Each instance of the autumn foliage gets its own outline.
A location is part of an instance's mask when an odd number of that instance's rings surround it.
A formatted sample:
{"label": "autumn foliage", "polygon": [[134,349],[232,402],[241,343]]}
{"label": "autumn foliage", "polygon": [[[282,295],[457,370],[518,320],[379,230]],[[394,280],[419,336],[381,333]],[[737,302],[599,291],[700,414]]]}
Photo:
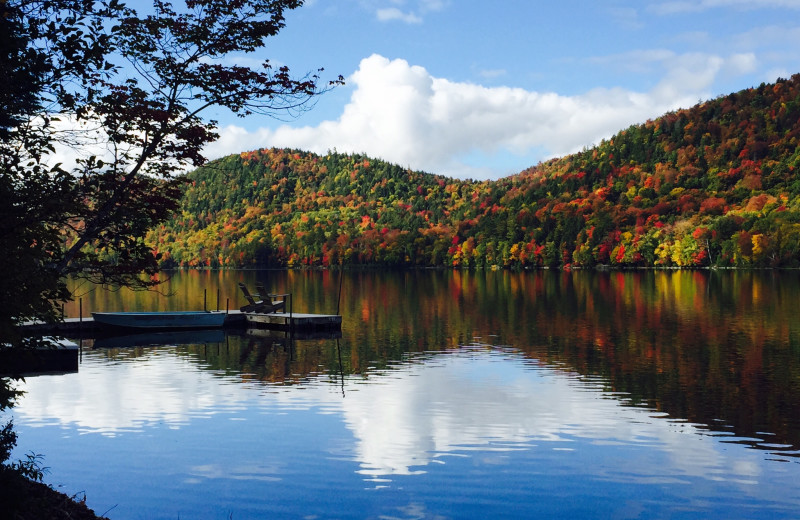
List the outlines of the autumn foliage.
{"label": "autumn foliage", "polygon": [[148,239],[167,267],[327,266],[344,265],[494,267],[500,268],[622,266],[677,266],[793,267],[800,265],[800,83],[800,74],[788,79],[731,94],[629,128],[588,150],[538,165],[513,176],[494,181],[466,181],[413,171],[363,156],[332,153],[322,156],[295,150],[263,149],[220,159],[191,173],[180,210],[169,223],[151,232]]}

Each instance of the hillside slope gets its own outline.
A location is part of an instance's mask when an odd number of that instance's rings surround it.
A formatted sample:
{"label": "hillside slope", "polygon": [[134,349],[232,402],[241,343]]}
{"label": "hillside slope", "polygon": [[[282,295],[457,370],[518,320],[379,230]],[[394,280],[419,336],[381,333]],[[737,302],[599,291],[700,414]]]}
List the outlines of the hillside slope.
{"label": "hillside slope", "polygon": [[148,236],[148,242],[161,254],[164,266],[277,266],[359,264],[398,266],[463,266],[474,267],[593,266],[599,264],[626,266],[800,266],[800,74],[789,79],[738,92],[628,128],[589,150],[537,165],[519,174],[496,181],[464,181],[409,170],[364,156],[333,153],[321,156],[294,150],[266,149],[223,158],[190,173],[180,213]]}

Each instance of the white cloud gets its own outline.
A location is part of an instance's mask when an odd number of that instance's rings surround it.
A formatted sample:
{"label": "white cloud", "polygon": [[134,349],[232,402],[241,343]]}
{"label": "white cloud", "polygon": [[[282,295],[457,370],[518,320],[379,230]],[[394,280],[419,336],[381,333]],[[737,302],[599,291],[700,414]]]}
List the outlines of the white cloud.
{"label": "white cloud", "polygon": [[432,12],[444,10],[449,4],[451,0],[419,0],[418,3],[421,11],[426,12]]}
{"label": "white cloud", "polygon": [[[572,153],[630,126],[679,107],[688,107],[711,95],[710,86],[720,73],[740,73],[754,68],[754,55],[738,54],[727,58],[699,53],[677,55],[665,50],[639,54],[641,63],[650,62],[667,70],[659,83],[648,92],[637,92],[619,88],[599,88],[574,96],[505,87],[490,88],[468,83],[460,83],[434,77],[425,69],[400,59],[391,60],[377,54],[362,60],[359,69],[347,80],[354,90],[340,117],[312,127],[295,128],[285,125],[273,130],[262,129],[251,133],[233,125],[222,129],[222,139],[207,150],[209,158],[264,147],[292,147],[322,153],[335,148],[341,152],[363,153],[411,168],[460,177],[496,177],[518,172],[544,158]],[[487,165],[470,162],[468,156],[516,155],[525,161],[535,151],[539,157],[509,172],[494,168],[491,174],[486,173]]]}
{"label": "white cloud", "polygon": [[644,24],[640,19],[638,10],[634,8],[610,8],[609,13],[616,22],[624,28],[636,30],[644,28]]}
{"label": "white cloud", "polygon": [[507,75],[507,71],[504,69],[484,69],[479,72],[480,76],[484,78],[491,79]]}
{"label": "white cloud", "polygon": [[800,41],[800,27],[794,26],[767,25],[758,27],[737,35],[731,39],[732,44],[741,49],[782,48],[792,53],[796,53],[798,49]]}
{"label": "white cloud", "polygon": [[397,8],[384,8],[376,10],[376,15],[379,21],[390,21],[399,20],[408,23],[417,24],[422,22],[422,19],[418,16],[412,13],[405,13]]}
{"label": "white cloud", "polygon": [[411,3],[415,5],[416,9],[400,9],[408,3],[404,0],[361,0],[362,5],[366,8],[374,11],[377,19],[382,22],[399,21],[410,24],[420,24],[424,21],[422,15],[443,10],[448,6],[449,0],[420,0]]}
{"label": "white cloud", "polygon": [[744,53],[740,54],[731,55],[729,62],[729,67],[733,72],[735,74],[746,74],[754,72],[757,67],[757,60],[754,53]]}

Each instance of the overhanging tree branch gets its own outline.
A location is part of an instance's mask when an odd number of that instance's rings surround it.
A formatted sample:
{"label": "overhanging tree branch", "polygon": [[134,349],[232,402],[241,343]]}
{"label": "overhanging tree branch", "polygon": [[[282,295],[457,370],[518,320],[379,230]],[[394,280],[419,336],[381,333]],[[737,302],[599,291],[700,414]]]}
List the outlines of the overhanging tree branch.
{"label": "overhanging tree branch", "polygon": [[[152,286],[153,280],[138,275],[158,272],[158,258],[143,244],[143,235],[177,208],[183,171],[203,163],[202,147],[217,138],[215,122],[202,118],[210,107],[226,108],[239,115],[263,114],[275,117],[311,106],[317,96],[343,82],[341,77],[323,84],[320,70],[295,79],[287,67],[273,68],[268,61],[254,68],[226,64],[241,54],[258,50],[285,26],[285,11],[301,7],[303,0],[153,0],[153,9],[141,15],[119,0],[8,0],[0,4],[0,41],[9,52],[2,54],[4,75],[0,79],[0,197],[6,204],[0,229],[0,247],[17,255],[21,275],[38,283],[21,284],[15,279],[0,284],[4,301],[26,301],[1,316],[0,334],[15,320],[56,317],[54,302],[68,298],[63,277],[74,276],[136,288]],[[70,146],[98,135],[105,141],[108,154],[84,158],[71,170],[43,163],[56,144]],[[58,117],[90,125],[86,135],[61,130],[55,123]]]}

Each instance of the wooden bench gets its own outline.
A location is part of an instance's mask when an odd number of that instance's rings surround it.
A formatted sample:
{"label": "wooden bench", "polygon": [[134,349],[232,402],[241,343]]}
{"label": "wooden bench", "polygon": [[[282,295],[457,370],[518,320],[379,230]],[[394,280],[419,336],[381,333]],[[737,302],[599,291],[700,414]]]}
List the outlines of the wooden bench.
{"label": "wooden bench", "polygon": [[238,284],[248,304],[239,308],[241,312],[262,313],[273,313],[285,309],[285,301],[276,299],[284,295],[268,294],[262,283],[257,283],[256,287],[259,292],[254,295],[251,294],[244,283],[241,282]]}

